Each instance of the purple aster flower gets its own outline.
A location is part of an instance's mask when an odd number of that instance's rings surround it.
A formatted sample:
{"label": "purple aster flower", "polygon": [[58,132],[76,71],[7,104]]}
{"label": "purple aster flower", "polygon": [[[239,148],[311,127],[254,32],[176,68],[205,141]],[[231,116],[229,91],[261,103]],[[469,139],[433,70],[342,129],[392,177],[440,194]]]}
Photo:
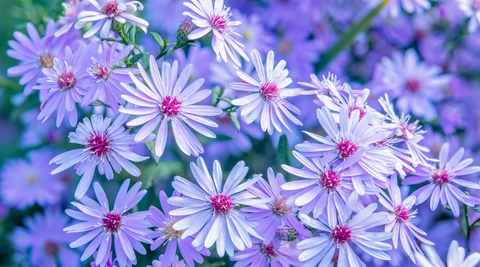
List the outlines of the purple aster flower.
{"label": "purple aster flower", "polygon": [[99,31],[100,31],[100,38],[107,38],[109,34],[112,23],[115,21],[124,25],[127,21],[141,28],[146,34],[147,32],[148,22],[129,13],[126,12],[132,10],[130,11],[136,12],[137,10],[143,10],[143,6],[139,1],[123,0],[88,0],[98,11],[83,11],[78,14],[78,20],[74,25],[77,30],[91,22],[95,24],[84,34],[83,38],[89,38]]}
{"label": "purple aster flower", "polygon": [[9,46],[13,49],[7,51],[7,55],[22,62],[19,65],[12,67],[7,70],[7,75],[10,77],[22,76],[19,82],[20,85],[25,85],[24,94],[28,95],[33,91],[33,87],[37,84],[37,80],[41,77],[43,77],[42,69],[47,68],[52,69],[54,65],[54,58],[64,58],[65,47],[73,43],[72,38],[74,36],[65,35],[59,38],[54,38],[55,28],[55,22],[52,20],[47,24],[45,37],[40,38],[36,29],[30,22],[26,26],[29,37],[18,31],[14,32],[14,36],[17,41],[12,40],[8,42]]}
{"label": "purple aster flower", "polygon": [[[43,214],[37,212],[31,217],[24,217],[24,223],[25,227],[14,227],[11,239],[15,248],[20,251],[30,251],[28,258],[31,266],[56,266],[57,259],[62,266],[80,267],[80,256],[76,251],[68,247],[69,243],[75,240],[76,236],[65,233],[62,229],[70,224],[69,217],[59,211],[47,209]],[[20,193],[25,197],[29,193]]]}
{"label": "purple aster flower", "polygon": [[241,21],[231,21],[230,19],[231,15],[230,8],[225,8],[223,0],[216,0],[214,6],[211,0],[192,0],[192,3],[188,2],[184,2],[184,5],[191,9],[194,12],[186,11],[182,14],[192,18],[195,25],[200,28],[193,31],[189,34],[188,39],[193,40],[199,39],[212,32],[213,33],[212,42],[212,46],[217,56],[217,62],[222,61],[227,62],[227,56],[238,66],[242,66],[235,52],[239,54],[247,61],[249,61],[248,57],[242,49],[245,46],[238,41],[242,36],[235,31],[236,26],[240,25]]}
{"label": "purple aster flower", "polygon": [[470,20],[468,24],[468,29],[470,33],[473,33],[477,31],[479,27],[480,23],[480,1],[476,0],[457,0],[459,7],[465,14],[467,16],[471,19]]}
{"label": "purple aster flower", "polygon": [[[183,260],[179,260],[179,259],[177,255],[174,255],[174,262],[170,265],[167,266],[170,267],[187,267],[187,266]],[[153,267],[162,267],[167,265],[164,265],[165,255],[160,255],[159,260],[156,260],[152,262]],[[150,267],[152,266],[148,266],[146,267]],[[195,265],[190,265],[193,266]]]}
{"label": "purple aster flower", "polygon": [[292,79],[287,77],[289,72],[285,69],[286,63],[284,60],[280,61],[274,69],[274,51],[268,53],[265,69],[260,55],[257,50],[253,50],[251,54],[253,63],[260,80],[258,81],[239,69],[236,73],[244,82],[234,82],[229,85],[230,89],[246,92],[252,92],[249,95],[233,100],[232,104],[239,106],[245,106],[241,111],[241,116],[245,118],[245,123],[250,124],[260,116],[261,127],[264,132],[267,131],[271,136],[275,128],[278,132],[282,132],[282,125],[291,132],[291,128],[286,119],[287,118],[295,124],[302,126],[302,124],[291,112],[300,115],[300,110],[284,98],[300,95],[298,94],[303,90],[297,88],[293,89],[285,88],[292,83]]}
{"label": "purple aster flower", "polygon": [[[465,257],[466,252],[464,248],[459,246],[458,241],[454,240],[450,243],[449,250],[447,256],[447,267],[475,267],[480,261],[480,253],[474,252]],[[417,266],[424,267],[445,267],[445,265],[433,247],[428,245],[422,244],[422,248],[427,256],[426,258],[422,252],[422,254],[418,253],[416,255],[418,262]]]}
{"label": "purple aster flower", "polygon": [[343,212],[339,213],[338,219],[333,214],[329,214],[327,220],[323,216],[316,220],[304,214],[299,215],[300,219],[307,225],[318,231],[318,236],[301,241],[297,245],[297,249],[306,249],[299,256],[299,261],[306,261],[303,266],[329,266],[338,249],[338,255],[337,266],[365,266],[365,263],[356,255],[351,246],[353,243],[366,253],[376,258],[383,260],[391,260],[390,256],[384,252],[392,249],[391,245],[381,242],[392,238],[393,234],[384,232],[367,232],[368,229],[378,226],[383,225],[388,222],[388,214],[385,212],[374,213],[377,207],[377,203],[372,203],[350,219],[352,212],[352,208],[357,201],[358,194],[353,193],[348,200],[347,204],[343,207]]}
{"label": "purple aster flower", "polygon": [[54,36],[57,37],[61,36],[70,31],[73,26],[77,20],[77,15],[82,11],[86,10],[88,4],[88,0],[81,3],[81,0],[67,0],[62,3],[63,8],[63,12],[58,21],[57,22],[59,27],[58,31],[56,31]]}
{"label": "purple aster flower", "polygon": [[392,175],[390,180],[388,180],[388,187],[389,197],[381,189],[378,195],[380,204],[381,204],[390,211],[388,218],[389,218],[389,222],[385,226],[385,232],[391,232],[394,234],[392,239],[394,247],[397,250],[399,238],[400,239],[402,246],[407,254],[414,263],[416,263],[414,254],[418,253],[422,253],[414,238],[415,237],[422,242],[429,245],[435,245],[430,241],[426,240],[422,235],[427,235],[425,232],[414,225],[411,220],[417,214],[417,210],[411,211],[412,206],[416,203],[416,198],[413,194],[402,201],[402,195],[398,184],[397,175]]}
{"label": "purple aster flower", "polygon": [[249,16],[244,15],[239,12],[234,10],[235,15],[237,16],[242,23],[237,28],[238,33],[242,36],[245,41],[245,51],[251,51],[254,49],[258,50],[262,56],[266,56],[268,52],[272,49],[275,42],[275,36],[270,32],[265,30],[262,24],[261,17],[258,13],[254,13]]}
{"label": "purple aster flower", "polygon": [[288,230],[288,228],[293,229],[297,235],[299,234],[305,237],[311,237],[311,233],[299,222],[296,216],[298,208],[291,200],[281,194],[282,187],[286,182],[284,176],[280,173],[275,174],[272,168],[268,168],[268,183],[263,179],[259,179],[258,182],[247,189],[250,193],[262,199],[273,199],[269,202],[261,205],[243,208],[242,211],[247,212],[251,212],[246,216],[246,220],[259,221],[258,225],[255,227],[255,231],[264,237],[263,244],[269,244],[274,238],[278,241],[286,238],[283,231]]}
{"label": "purple aster flower", "polygon": [[[183,218],[183,216],[172,216],[168,213],[173,209],[178,208],[169,205],[167,201],[168,197],[162,189],[159,197],[163,212],[153,206],[149,208],[151,215],[147,215],[146,219],[151,224],[158,229],[146,236],[148,238],[158,238],[152,242],[150,248],[153,252],[155,250],[161,245],[166,246],[166,248],[163,259],[161,261],[163,266],[170,266],[179,260],[177,255],[176,257],[177,247],[178,247],[183,258],[189,266],[195,266],[194,261],[200,264],[203,264],[203,259],[202,254],[206,256],[210,256],[210,251],[204,247],[201,251],[197,251],[192,245],[193,239],[192,237],[181,238],[183,231],[179,231],[172,229],[175,223]],[[179,193],[175,191],[172,196],[175,197],[180,197]]]}
{"label": "purple aster flower", "polygon": [[468,196],[454,185],[455,184],[473,189],[480,189],[479,182],[473,182],[457,178],[460,176],[480,172],[480,167],[476,166],[469,166],[474,160],[470,158],[461,160],[464,154],[464,149],[460,148],[448,161],[449,149],[449,144],[445,143],[442,147],[439,157],[439,162],[438,166],[428,165],[419,165],[416,169],[415,175],[405,179],[402,183],[407,185],[423,183],[427,181],[430,183],[411,193],[417,197],[417,205],[423,203],[431,196],[430,203],[430,207],[432,211],[436,209],[440,200],[443,206],[448,203],[455,217],[460,216],[460,211],[457,200],[467,205],[472,207],[476,204],[480,204],[480,199],[472,196]]}
{"label": "purple aster flower", "polygon": [[147,211],[125,214],[131,209],[137,205],[146,193],[146,190],[139,191],[142,183],[137,181],[128,191],[130,179],[126,179],[123,183],[119,190],[115,200],[113,210],[110,210],[108,200],[104,191],[97,181],[94,185],[94,190],[98,203],[90,198],[85,196],[78,200],[82,203],[74,202],[70,203],[81,211],[68,209],[65,211],[69,216],[83,222],[75,224],[64,229],[68,233],[72,233],[89,232],[70,244],[70,248],[76,248],[84,245],[90,242],[81,257],[81,261],[85,261],[97,250],[97,254],[95,264],[105,267],[107,262],[110,258],[110,254],[113,240],[117,259],[120,267],[130,266],[136,263],[136,258],[134,250],[145,256],[146,251],[141,242],[149,244],[153,241],[145,236],[152,231],[147,228],[151,226],[144,218],[150,213]]}
{"label": "purple aster flower", "polygon": [[88,64],[88,57],[97,46],[94,44],[88,46],[82,45],[74,54],[68,45],[65,50],[66,61],[63,61],[56,57],[53,61],[53,69],[45,68],[42,70],[46,77],[38,79],[39,85],[33,87],[34,89],[43,90],[48,92],[42,101],[41,110],[37,118],[45,122],[53,113],[56,109],[57,113],[56,126],[59,128],[65,116],[67,116],[72,127],[76,126],[78,118],[76,103],[82,103],[82,95],[87,89],[87,82],[88,74],[86,71]]}
{"label": "purple aster flower", "polygon": [[245,213],[235,209],[235,206],[244,205],[258,205],[271,201],[271,199],[255,199],[255,196],[244,190],[261,179],[261,175],[256,175],[244,183],[239,185],[246,175],[248,170],[243,161],[237,163],[228,176],[222,188],[223,173],[217,159],[213,165],[213,179],[210,174],[203,159],[199,157],[196,164],[192,162],[190,166],[193,174],[200,187],[181,177],[175,176],[172,186],[184,196],[180,197],[171,197],[168,201],[171,205],[183,207],[169,212],[170,216],[186,216],[173,225],[173,230],[183,231],[182,238],[198,233],[191,244],[199,250],[209,248],[216,243],[217,254],[222,258],[226,250],[229,256],[233,256],[235,247],[242,252],[247,247],[252,248],[252,241],[250,235],[262,239],[254,230],[255,224],[246,220]]}
{"label": "purple aster flower", "polygon": [[237,252],[234,256],[230,257],[230,260],[238,262],[234,266],[243,266],[268,267],[273,266],[278,267],[282,267],[299,266],[300,263],[297,258],[300,253],[298,249],[287,247],[289,245],[283,244],[279,247],[274,246],[273,242],[270,242],[267,246],[266,243],[255,239],[253,244],[251,248],[248,248],[243,251]]}
{"label": "purple aster flower", "polygon": [[[315,95],[319,94],[321,95],[329,93],[329,89],[332,84],[336,89],[338,91],[343,91],[343,86],[339,79],[337,79],[337,76],[329,72],[327,77],[323,76],[323,78],[321,81],[316,75],[312,74],[310,75],[311,81],[312,82],[299,82],[297,83],[304,86],[308,89],[300,93],[303,95]],[[320,101],[315,102],[319,105],[321,105]],[[326,80],[328,80],[331,84],[327,84]]]}
{"label": "purple aster flower", "polygon": [[65,191],[65,184],[60,174],[52,175],[50,173],[54,168],[48,165],[48,161],[53,155],[52,151],[44,150],[36,150],[28,153],[26,159],[12,159],[5,162],[0,173],[0,192],[2,199],[2,203],[12,207],[22,210],[35,204],[45,207],[59,203]]}
{"label": "purple aster flower", "polygon": [[[384,16],[388,14],[389,15],[394,18],[400,15],[401,9],[402,8],[408,13],[412,14],[413,13],[422,14],[426,10],[430,9],[431,5],[428,0],[389,0],[383,12]],[[377,6],[383,0],[366,0],[373,6]]]}
{"label": "purple aster flower", "polygon": [[[78,175],[83,175],[75,191],[75,196],[78,200],[85,194],[90,186],[97,165],[100,174],[105,174],[108,180],[115,178],[113,171],[120,173],[123,167],[130,174],[137,177],[141,174],[139,168],[129,161],[140,162],[149,158],[138,155],[132,151],[132,145],[135,144],[134,135],[130,135],[123,126],[129,115],[122,114],[111,124],[111,117],[103,119],[102,115],[93,114],[91,120],[84,118],[83,123],[79,123],[76,131],[69,134],[70,142],[83,145],[83,148],[72,150],[61,154],[52,159],[50,163],[61,165],[51,172],[54,174],[64,171],[74,165]],[[154,138],[151,135],[150,140]]]}
{"label": "purple aster flower", "polygon": [[[117,50],[121,45],[115,42],[110,46],[109,46],[107,41],[103,41],[101,48],[103,52],[92,55],[89,68],[86,70],[89,76],[88,83],[88,90],[82,102],[82,106],[86,106],[99,99],[105,101],[114,111],[118,111],[118,104],[124,105],[125,101],[122,99],[121,94],[126,92],[121,85],[122,81],[129,84],[131,80],[128,73],[130,72],[137,74],[138,70],[131,68],[122,67],[120,63],[130,52],[134,46],[130,45],[124,47],[118,52]],[[121,66],[120,68],[112,68],[115,66]]]}
{"label": "purple aster flower", "polygon": [[155,59],[151,55],[150,60],[150,66],[153,82],[140,64],[138,66],[146,85],[138,80],[133,74],[129,73],[131,80],[135,83],[136,89],[125,83],[120,84],[133,95],[121,95],[125,100],[138,106],[134,108],[120,108],[119,112],[138,116],[126,124],[131,127],[145,124],[138,132],[135,137],[136,142],[144,141],[159,125],[156,135],[155,152],[157,157],[163,156],[168,134],[168,123],[171,122],[174,137],[179,148],[186,154],[198,157],[204,150],[201,144],[186,124],[201,134],[210,138],[216,138],[215,134],[204,126],[219,127],[216,123],[203,116],[216,116],[222,113],[221,109],[205,105],[192,105],[207,98],[211,93],[209,89],[199,90],[205,79],[198,79],[185,88],[192,72],[192,66],[188,65],[178,77],[178,62],[174,60],[173,67],[169,63],[163,62],[161,77]]}
{"label": "purple aster flower", "polygon": [[442,88],[448,86],[450,82],[450,75],[441,75],[441,67],[434,65],[429,66],[424,62],[420,61],[417,53],[412,49],[408,49],[403,57],[399,52],[393,54],[393,59],[383,58],[379,66],[383,73],[382,82],[387,90],[392,90],[395,97],[398,97],[397,106],[401,112],[407,114],[411,111],[414,115],[424,118],[428,121],[430,121],[437,117],[437,111],[435,107],[432,103],[442,100],[444,96]]}

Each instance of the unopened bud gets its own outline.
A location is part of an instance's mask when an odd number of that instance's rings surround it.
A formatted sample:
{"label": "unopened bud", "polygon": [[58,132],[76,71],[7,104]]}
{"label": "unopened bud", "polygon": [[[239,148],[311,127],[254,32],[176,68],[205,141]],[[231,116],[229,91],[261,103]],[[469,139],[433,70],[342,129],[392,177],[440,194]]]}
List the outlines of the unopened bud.
{"label": "unopened bud", "polygon": [[180,40],[182,40],[187,39],[187,38],[189,34],[193,29],[193,25],[191,21],[189,19],[185,19],[181,24],[179,27],[179,29],[177,31],[177,35]]}
{"label": "unopened bud", "polygon": [[292,241],[296,239],[298,235],[298,234],[295,229],[292,228],[288,226],[278,226],[275,228],[276,236],[276,237],[283,241]]}

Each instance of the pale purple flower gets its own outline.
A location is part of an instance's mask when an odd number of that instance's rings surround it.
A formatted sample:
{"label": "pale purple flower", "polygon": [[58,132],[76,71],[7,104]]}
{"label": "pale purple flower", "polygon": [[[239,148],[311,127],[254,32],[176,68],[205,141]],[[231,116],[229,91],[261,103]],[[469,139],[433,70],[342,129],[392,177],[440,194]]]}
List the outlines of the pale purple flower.
{"label": "pale purple flower", "polygon": [[468,30],[471,34],[477,31],[479,27],[480,23],[480,1],[476,0],[455,0],[458,4],[460,10],[462,10],[465,14],[467,16],[471,19],[470,20],[468,24]]}
{"label": "pale purple flower", "polygon": [[[327,84],[326,80],[330,81],[330,82],[337,90],[338,91],[343,91],[343,86],[339,79],[337,79],[337,76],[331,73],[328,73],[327,77],[323,76],[323,79],[321,80],[315,75],[314,74],[310,74],[311,81],[309,82],[298,82],[298,84],[305,86],[308,90],[302,91],[301,94],[304,95],[314,95],[321,94],[319,95],[327,94],[329,91],[329,84]],[[319,104],[321,103],[319,102],[315,102]]]}
{"label": "pale purple flower", "polygon": [[[458,242],[454,239],[450,244],[447,256],[447,267],[475,267],[480,261],[480,253],[476,252],[471,253],[465,258],[466,252],[465,248],[459,246]],[[427,256],[426,258],[424,254],[417,253],[416,256],[418,262],[417,266],[424,267],[445,267],[445,265],[433,247],[428,245],[422,244],[422,248]]]}
{"label": "pale purple flower", "polygon": [[[187,266],[183,260],[179,260],[178,256],[176,255],[174,255],[174,262],[169,265],[167,266],[169,267],[187,267]],[[165,259],[165,255],[160,255],[159,260],[154,260],[152,263],[153,267],[163,267],[168,265],[163,265],[165,264],[164,259]],[[146,267],[150,267],[152,266],[148,266]],[[190,265],[193,266],[195,265]]]}
{"label": "pale purple flower", "polygon": [[[84,118],[83,123],[79,123],[76,131],[69,134],[70,143],[82,144],[85,148],[76,149],[60,154],[51,160],[50,163],[54,163],[60,166],[53,170],[52,175],[61,172],[75,165],[76,170],[78,175],[83,175],[75,191],[75,196],[78,200],[85,194],[90,186],[97,165],[99,173],[106,176],[108,180],[115,178],[113,170],[119,174],[123,167],[130,174],[137,177],[141,174],[139,169],[130,161],[139,162],[148,159],[148,157],[144,157],[132,152],[132,145],[135,144],[134,135],[129,134],[123,126],[129,115],[122,114],[111,124],[111,117],[103,119],[102,115],[93,114],[91,120]],[[152,135],[149,139],[153,139]]]}
{"label": "pale purple flower", "polygon": [[[168,198],[164,191],[162,190],[159,197],[163,212],[153,206],[149,208],[151,215],[147,215],[146,220],[157,229],[145,237],[152,238],[150,239],[158,238],[152,242],[150,248],[153,252],[155,250],[160,246],[166,246],[163,259],[161,261],[164,266],[170,266],[179,260],[177,254],[177,246],[183,258],[189,266],[195,266],[194,261],[199,264],[203,264],[203,259],[202,254],[206,256],[210,256],[210,251],[204,247],[201,251],[197,251],[192,245],[193,239],[192,237],[181,238],[183,231],[178,231],[173,229],[173,225],[178,221],[184,218],[183,216],[175,216],[169,215],[170,211],[178,207],[171,206],[167,203]],[[175,197],[180,197],[180,193],[175,191],[172,196]]]}
{"label": "pale purple flower", "polygon": [[367,232],[368,229],[378,226],[383,225],[388,222],[388,214],[385,212],[374,213],[377,207],[376,203],[371,204],[358,213],[350,219],[352,212],[352,208],[357,201],[357,194],[353,193],[348,200],[347,204],[343,206],[344,212],[339,213],[338,220],[336,216],[332,218],[333,214],[329,214],[327,220],[322,216],[317,220],[310,217],[304,214],[299,215],[300,219],[307,225],[317,230],[320,235],[302,241],[297,244],[297,249],[306,249],[299,256],[299,261],[306,261],[303,266],[328,266],[338,250],[338,255],[337,266],[365,266],[365,263],[356,255],[351,246],[354,244],[366,253],[376,258],[389,261],[392,258],[384,252],[392,249],[391,245],[381,242],[392,238],[393,234],[384,232]]}
{"label": "pale purple flower", "polygon": [[229,174],[223,185],[223,173],[218,160],[214,161],[212,175],[211,177],[203,159],[199,157],[196,164],[192,162],[190,166],[193,174],[200,187],[181,177],[175,176],[172,186],[184,196],[180,197],[171,197],[168,201],[171,205],[183,207],[169,212],[170,216],[186,216],[173,225],[173,229],[177,231],[183,231],[182,239],[198,233],[191,244],[199,250],[210,247],[215,243],[218,255],[223,256],[226,250],[228,255],[233,256],[235,248],[242,251],[247,247],[252,248],[252,240],[250,235],[262,239],[254,230],[255,223],[246,220],[246,214],[234,208],[240,205],[257,205],[271,201],[271,199],[257,199],[245,190],[260,179],[262,175],[256,175],[244,183],[239,185],[247,174],[248,170],[243,161],[238,162]]}
{"label": "pale purple flower", "polygon": [[245,51],[251,51],[254,49],[258,50],[262,56],[266,56],[268,52],[272,49],[275,42],[275,36],[270,32],[264,29],[262,22],[261,15],[257,13],[254,13],[249,16],[244,15],[234,10],[234,14],[243,22],[237,28],[237,32],[242,36],[245,41]]}
{"label": "pale purple flower", "polygon": [[[389,0],[385,8],[384,14],[387,14],[394,18],[400,15],[402,8],[408,13],[413,14],[411,13],[423,14],[424,10],[430,9],[431,5],[428,0]],[[372,6],[376,6],[382,2],[382,0],[365,0]]]}
{"label": "pale purple flower", "polygon": [[174,137],[179,148],[187,155],[199,156],[204,150],[202,145],[189,128],[190,127],[201,134],[210,138],[216,138],[215,134],[204,126],[219,127],[216,123],[203,116],[216,116],[222,113],[222,110],[216,107],[204,105],[192,105],[205,99],[211,94],[211,90],[207,89],[199,90],[205,79],[198,79],[185,88],[192,72],[192,65],[188,65],[178,77],[178,62],[174,61],[172,66],[164,61],[162,68],[162,77],[159,72],[155,58],[150,56],[150,68],[153,81],[144,70],[142,66],[138,65],[139,70],[146,85],[137,79],[133,74],[129,73],[131,79],[136,86],[136,89],[125,83],[120,84],[132,95],[121,95],[125,100],[138,106],[134,108],[122,107],[118,111],[127,114],[138,116],[126,124],[131,127],[143,125],[134,138],[136,142],[144,141],[159,125],[156,135],[155,152],[157,157],[163,156],[168,134],[168,125],[170,121]]}
{"label": "pale purple flower", "polygon": [[146,33],[147,33],[148,22],[129,13],[130,10],[134,12],[138,10],[143,10],[143,6],[139,1],[123,0],[86,0],[98,10],[94,11],[83,11],[78,14],[78,20],[74,26],[77,30],[92,22],[93,26],[84,34],[83,38],[89,38],[99,31],[100,31],[100,38],[108,38],[111,26],[114,21],[124,25],[127,21],[140,28]]}
{"label": "pale purple flower", "polygon": [[86,196],[79,199],[81,203],[75,202],[70,203],[81,211],[68,209],[65,211],[69,216],[82,222],[73,225],[64,229],[67,233],[74,233],[89,232],[70,244],[70,248],[75,248],[80,247],[90,242],[81,257],[81,261],[85,261],[97,250],[97,255],[95,264],[105,267],[110,258],[110,253],[112,249],[112,241],[114,241],[115,252],[119,266],[120,267],[130,266],[136,263],[136,258],[134,250],[141,254],[145,255],[146,251],[141,242],[149,244],[153,241],[145,236],[152,231],[147,228],[151,226],[144,218],[150,213],[146,211],[125,214],[131,209],[136,206],[147,192],[146,190],[139,191],[141,185],[141,181],[136,183],[128,190],[130,179],[126,179],[123,183],[119,190],[112,210],[110,209],[108,200],[104,191],[97,181],[94,185],[94,190],[98,203]]}
{"label": "pale purple flower", "polygon": [[298,249],[289,247],[286,243],[278,247],[274,246],[273,242],[270,242],[267,246],[265,241],[262,241],[255,239],[253,244],[251,248],[248,248],[243,251],[237,252],[234,256],[230,257],[230,260],[238,262],[233,266],[240,267],[244,266],[259,267],[282,267],[299,266],[300,263],[297,258],[300,253]]}
{"label": "pale purple flower", "polygon": [[[75,240],[76,236],[65,233],[62,229],[70,224],[69,217],[62,212],[56,210],[46,209],[43,214],[37,212],[31,217],[25,217],[23,222],[25,227],[16,226],[13,230],[11,238],[14,248],[22,252],[30,251],[28,258],[29,263],[33,266],[56,266],[57,259],[62,266],[80,267],[80,255],[74,250],[68,247],[68,244]],[[27,196],[24,192],[23,196]]]}
{"label": "pale purple flower", "polygon": [[285,118],[287,118],[295,124],[302,126],[302,122],[297,119],[291,112],[300,115],[300,110],[284,98],[296,96],[303,90],[298,88],[292,89],[287,87],[292,83],[292,79],[287,77],[289,72],[285,69],[286,63],[284,60],[280,61],[274,69],[274,51],[268,53],[265,69],[260,55],[257,50],[253,50],[251,54],[253,63],[260,80],[258,81],[239,69],[236,73],[244,82],[234,82],[229,85],[229,89],[245,92],[252,92],[249,95],[233,100],[232,104],[239,106],[244,106],[241,111],[241,116],[245,118],[245,123],[250,124],[260,116],[260,122],[262,130],[268,132],[271,136],[275,128],[278,132],[282,132],[282,125],[291,132],[291,127]]}
{"label": "pale purple flower", "polygon": [[413,194],[402,201],[402,195],[398,184],[397,175],[392,175],[390,180],[388,180],[388,188],[389,196],[387,196],[382,189],[378,195],[380,204],[381,204],[390,211],[388,216],[389,221],[385,226],[385,232],[391,232],[394,234],[392,239],[394,248],[397,249],[399,239],[404,250],[413,262],[416,263],[414,254],[419,253],[423,254],[416,242],[415,237],[422,242],[429,245],[435,245],[430,241],[426,240],[423,236],[427,235],[424,231],[417,227],[412,222],[412,218],[416,217],[417,210],[411,211],[412,208],[416,201],[416,198]]}
{"label": "pale purple flower", "polygon": [[65,182],[61,180],[61,175],[51,175],[50,172],[55,168],[48,165],[49,159],[54,155],[52,151],[44,150],[36,150],[28,153],[26,159],[11,159],[4,162],[0,176],[0,193],[3,203],[8,206],[22,210],[35,204],[37,204],[42,207],[58,204],[62,198],[66,188]]}
{"label": "pale purple flower", "polygon": [[[110,255],[105,263],[103,267],[115,267],[117,266],[117,262],[116,258],[114,261],[113,257],[113,253],[111,252],[110,251]],[[98,264],[95,263],[98,255],[97,251],[96,250],[93,254],[94,260],[95,261],[91,262],[90,267],[102,267],[102,263]]]}
{"label": "pale purple flower", "polygon": [[284,176],[280,173],[275,174],[272,168],[268,168],[268,183],[263,179],[259,179],[258,182],[247,189],[250,193],[262,199],[272,199],[270,202],[260,205],[242,208],[242,211],[250,213],[246,217],[247,220],[258,221],[258,225],[255,227],[255,231],[261,235],[263,235],[264,240],[263,243],[268,245],[275,238],[276,242],[285,238],[282,231],[286,229],[291,228],[299,234],[305,237],[311,237],[311,233],[299,222],[296,216],[298,209],[298,207],[293,203],[294,201],[281,194],[281,186],[286,184]]}
{"label": "pale purple flower", "polygon": [[480,199],[472,196],[468,196],[454,185],[458,185],[473,189],[480,189],[479,183],[457,178],[469,174],[480,172],[480,167],[476,166],[469,166],[474,160],[470,158],[462,160],[464,153],[464,149],[460,148],[448,161],[449,149],[449,144],[445,143],[442,147],[439,157],[439,162],[438,166],[428,165],[419,165],[416,169],[415,175],[404,179],[403,184],[417,184],[425,182],[430,182],[413,193],[417,198],[417,205],[422,203],[430,197],[430,207],[432,211],[436,209],[440,200],[443,205],[449,205],[455,217],[460,216],[460,210],[457,200],[467,205],[472,207],[476,204],[480,204]]}
{"label": "pale purple flower", "polygon": [[76,103],[82,103],[82,96],[88,88],[87,78],[88,80],[88,74],[86,71],[88,64],[88,57],[96,47],[95,45],[84,46],[83,44],[74,54],[68,45],[65,50],[65,62],[56,57],[53,61],[53,68],[42,68],[45,77],[38,79],[39,85],[32,88],[47,92],[42,101],[40,114],[39,112],[37,119],[45,122],[57,110],[56,126],[59,128],[65,116],[67,116],[71,126],[74,127],[77,125],[78,116],[76,107]]}
{"label": "pale purple flower", "polygon": [[210,33],[213,33],[212,42],[212,46],[217,56],[217,62],[221,61],[228,62],[228,57],[238,66],[242,66],[236,54],[237,53],[247,61],[249,61],[248,57],[242,49],[245,46],[238,41],[242,36],[235,31],[236,26],[240,25],[241,21],[231,21],[230,19],[231,15],[230,8],[225,8],[223,0],[216,0],[213,6],[213,0],[192,0],[192,3],[188,2],[184,2],[184,5],[191,9],[194,12],[186,11],[182,14],[193,18],[192,22],[199,28],[193,31],[189,34],[188,39],[195,40],[203,37]]}
{"label": "pale purple flower", "polygon": [[62,14],[57,22],[59,29],[55,32],[54,36],[57,37],[61,36],[70,31],[70,30],[77,20],[77,15],[81,12],[86,10],[88,3],[88,1],[81,2],[81,0],[67,0],[62,3],[63,10]]}

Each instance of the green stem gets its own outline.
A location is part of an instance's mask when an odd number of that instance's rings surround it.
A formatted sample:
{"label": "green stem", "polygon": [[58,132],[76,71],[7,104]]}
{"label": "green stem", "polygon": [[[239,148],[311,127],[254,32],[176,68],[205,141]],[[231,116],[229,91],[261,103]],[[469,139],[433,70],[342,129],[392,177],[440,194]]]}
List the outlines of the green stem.
{"label": "green stem", "polygon": [[349,31],[342,35],[342,37],[323,54],[320,56],[320,60],[314,65],[316,74],[323,69],[342,51],[351,43],[357,34],[364,31],[368,29],[373,20],[380,12],[391,0],[384,0],[374,8],[352,27],[351,27]]}

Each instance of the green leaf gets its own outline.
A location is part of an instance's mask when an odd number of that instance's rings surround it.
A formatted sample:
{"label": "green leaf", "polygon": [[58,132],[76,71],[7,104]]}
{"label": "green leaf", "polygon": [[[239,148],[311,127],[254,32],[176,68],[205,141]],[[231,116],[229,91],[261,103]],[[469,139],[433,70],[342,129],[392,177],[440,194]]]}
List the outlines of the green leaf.
{"label": "green leaf", "polygon": [[131,63],[135,63],[143,57],[143,54],[139,53],[141,54],[138,54],[132,57],[130,60]]}
{"label": "green leaf", "polygon": [[131,43],[135,43],[136,41],[136,26],[132,24],[127,33],[129,39]]}
{"label": "green leaf", "polygon": [[147,189],[154,185],[155,181],[159,180],[168,179],[173,175],[182,174],[184,171],[184,167],[181,162],[177,161],[163,161],[156,165],[151,164],[142,170],[142,175],[140,180],[142,183],[142,189]]}
{"label": "green leaf", "polygon": [[212,88],[212,92],[211,105],[213,106],[217,106],[219,100],[218,99],[222,94],[223,93],[221,87],[217,85],[216,85]]}
{"label": "green leaf", "polygon": [[480,212],[480,207],[476,207],[473,209],[477,212]]}
{"label": "green leaf", "polygon": [[167,60],[169,58],[174,54],[175,50],[172,46],[167,52],[165,55],[164,59]]}
{"label": "green leaf", "polygon": [[144,51],[142,61],[144,69],[147,70],[149,67],[149,53],[145,52]]}
{"label": "green leaf", "polygon": [[104,107],[111,108],[108,104],[103,102],[104,101],[98,100],[97,101],[90,104],[90,106],[100,106]]}
{"label": "green leaf", "polygon": [[277,165],[280,167],[281,164],[285,164],[289,165],[290,161],[289,158],[290,152],[288,146],[288,142],[286,134],[282,134],[279,140],[278,146],[277,149],[277,153],[276,157],[277,161]]}
{"label": "green leaf", "polygon": [[165,45],[163,40],[161,36],[158,33],[154,32],[150,32],[150,33],[154,39],[160,47],[161,48],[163,49],[164,45]]}
{"label": "green leaf", "polygon": [[480,227],[480,219],[477,219],[471,226],[471,228],[473,228]]}
{"label": "green leaf", "polygon": [[121,39],[113,38],[104,38],[101,40],[112,41],[122,43],[122,40]]}
{"label": "green leaf", "polygon": [[229,97],[218,97],[219,100],[222,100],[230,104],[231,105],[233,105],[231,101],[233,100]]}
{"label": "green leaf", "polygon": [[145,143],[146,146],[150,152],[152,158],[157,166],[158,166],[159,162],[160,162],[160,158],[156,156],[155,151],[155,139],[150,141],[149,141]]}
{"label": "green leaf", "polygon": [[232,121],[234,124],[236,128],[238,133],[239,133],[241,128],[239,122],[237,118],[233,113],[229,113],[229,116]]}

